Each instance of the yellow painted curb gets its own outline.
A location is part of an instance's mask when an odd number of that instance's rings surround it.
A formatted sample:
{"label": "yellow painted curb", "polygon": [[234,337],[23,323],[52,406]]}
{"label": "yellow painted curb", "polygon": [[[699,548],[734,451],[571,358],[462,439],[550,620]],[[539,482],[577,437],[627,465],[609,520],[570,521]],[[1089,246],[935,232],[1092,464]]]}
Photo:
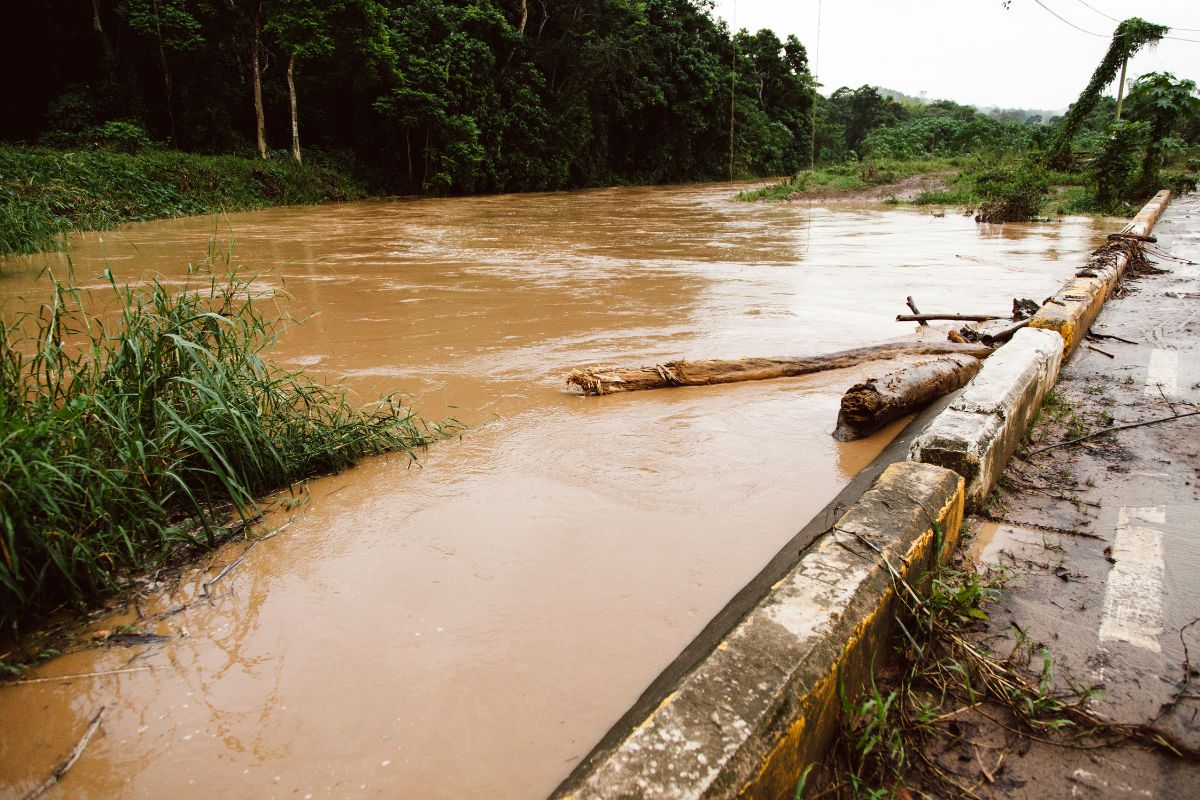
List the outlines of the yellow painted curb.
{"label": "yellow painted curb", "polygon": [[[869,682],[879,654],[887,653],[887,643],[894,632],[896,615],[904,616],[904,608],[896,597],[896,589],[893,583],[880,596],[873,610],[856,624],[831,669],[797,699],[803,712],[764,759],[760,773],[739,793],[737,797],[770,800],[793,796],[798,777],[808,765],[823,761],[841,725],[842,712],[838,689],[839,680],[850,698],[857,699]],[[919,513],[924,516],[926,527],[923,533],[912,541],[905,552],[890,559],[897,574],[914,583],[940,563],[947,561],[957,546],[964,516],[965,483],[960,478],[956,490],[930,518],[929,509],[921,508]],[[876,486],[890,482],[901,488],[909,478],[903,471],[890,468],[882,474]],[[843,523],[852,524],[853,507],[834,530],[843,530]]]}
{"label": "yellow painted curb", "polygon": [[964,480],[950,470],[909,461],[890,465],[861,498],[799,560],[643,721],[635,722],[615,743],[588,756],[591,763],[557,790],[555,798],[790,798],[798,775],[807,764],[823,759],[842,722],[838,683],[854,698],[868,679],[876,654],[884,652],[902,605],[897,598],[897,575],[916,582],[955,547],[964,511]]}
{"label": "yellow painted curb", "polygon": [[[1128,256],[1122,253],[1110,268],[1095,270],[1095,276],[1074,277],[1044,304],[1030,321],[1029,327],[1054,331],[1060,334],[1064,342],[1065,354],[1069,355],[1079,344],[1098,315],[1108,295],[1123,273],[1128,263]],[[1156,194],[1125,227],[1122,232],[1147,237],[1169,203],[1170,191],[1164,190]]]}

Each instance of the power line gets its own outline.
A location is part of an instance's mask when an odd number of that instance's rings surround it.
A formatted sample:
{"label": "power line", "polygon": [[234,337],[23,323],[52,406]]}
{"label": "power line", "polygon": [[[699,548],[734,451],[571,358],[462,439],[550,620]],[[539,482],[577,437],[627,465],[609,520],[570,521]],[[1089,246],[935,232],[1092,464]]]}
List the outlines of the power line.
{"label": "power line", "polygon": [[[1056,12],[1040,0],[1034,0],[1035,3],[1064,23],[1077,30],[1085,34],[1095,37],[1105,39],[1111,39],[1109,35],[1101,34],[1085,29],[1068,20]],[[1163,36],[1164,39],[1194,43],[1200,43],[1200,40],[1169,36]],[[1082,0],[1078,1],[1095,11],[1097,11]],[[1182,30],[1191,30],[1189,29],[1179,29]]]}
{"label": "power line", "polygon": [[[1083,0],[1077,1],[1094,12],[1110,20],[1118,23],[1122,21],[1096,8]],[[1200,32],[1200,29],[1193,29],[1174,26],[1169,26],[1173,31],[1194,32]],[[1193,41],[1184,38],[1183,41]]]}
{"label": "power line", "polygon": [[1091,36],[1106,39],[1111,38],[1105,35],[1096,33],[1082,28],[1063,17],[1054,11],[1039,0],[1035,0],[1036,3],[1055,17],[1071,27],[1081,32]]}

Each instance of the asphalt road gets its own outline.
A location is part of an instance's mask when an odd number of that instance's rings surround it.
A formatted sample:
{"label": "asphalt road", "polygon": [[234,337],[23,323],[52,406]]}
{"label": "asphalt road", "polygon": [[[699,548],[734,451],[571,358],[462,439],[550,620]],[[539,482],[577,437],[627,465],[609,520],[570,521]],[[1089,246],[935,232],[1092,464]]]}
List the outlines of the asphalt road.
{"label": "asphalt road", "polygon": [[[1200,629],[1200,416],[1181,416],[1200,410],[1200,264],[1200,239],[1200,197],[1193,195],[1174,200],[1156,228],[1157,248],[1184,261],[1149,254],[1163,272],[1128,277],[1106,305],[1087,340],[1064,368],[1053,397],[1026,441],[1027,454],[1013,459],[985,513],[972,519],[965,548],[976,565],[1001,565],[1017,578],[1008,584],[984,628],[973,634],[995,652],[1007,653],[1022,636],[1033,669],[1040,669],[1042,652],[1050,655],[1056,688],[1070,694],[1072,686],[1094,688],[1090,709],[1113,722],[1151,725],[1191,757],[1178,757],[1124,741],[1110,746],[1052,744],[1021,737],[982,716],[964,716],[963,724],[975,752],[961,744],[941,754],[941,762],[981,797],[1200,798]],[[1036,449],[1111,426],[1175,417],[1180,417],[1033,454]]]}

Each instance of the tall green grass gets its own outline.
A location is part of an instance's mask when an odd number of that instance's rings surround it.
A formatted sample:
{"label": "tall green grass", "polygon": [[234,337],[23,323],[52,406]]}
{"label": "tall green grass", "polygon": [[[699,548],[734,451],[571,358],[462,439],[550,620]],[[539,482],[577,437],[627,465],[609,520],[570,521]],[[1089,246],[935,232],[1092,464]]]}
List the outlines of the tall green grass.
{"label": "tall green grass", "polygon": [[428,424],[391,397],[363,409],[352,406],[345,393],[275,366],[262,355],[280,328],[284,318],[265,314],[251,284],[233,269],[220,273],[205,267],[192,272],[192,284],[178,292],[156,282],[141,287],[121,286],[108,274],[109,308],[93,314],[91,302],[77,286],[52,279],[52,298],[36,311],[0,325],[0,618],[4,625],[64,603],[80,605],[120,588],[123,575],[155,563],[181,546],[213,547],[224,522],[256,513],[256,498],[306,477],[343,469],[364,455],[400,450],[409,454],[454,427]]}
{"label": "tall green grass", "polygon": [[285,157],[266,160],[233,156],[211,156],[152,149],[131,154],[103,149],[68,151],[0,145],[0,255],[59,249],[67,232],[108,229],[127,222],[294,204],[306,204],[353,199],[366,195],[362,186],[341,173],[317,165],[297,165]]}

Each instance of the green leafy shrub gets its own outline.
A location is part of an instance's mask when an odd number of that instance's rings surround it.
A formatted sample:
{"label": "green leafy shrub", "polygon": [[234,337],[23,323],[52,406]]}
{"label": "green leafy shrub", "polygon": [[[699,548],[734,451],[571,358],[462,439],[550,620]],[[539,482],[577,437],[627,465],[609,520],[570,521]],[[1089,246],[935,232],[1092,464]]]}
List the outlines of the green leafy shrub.
{"label": "green leafy shrub", "polygon": [[121,120],[111,120],[104,123],[90,128],[83,133],[80,138],[85,143],[105,148],[119,152],[135,153],[147,148],[151,145],[151,141],[145,129],[137,123]]}
{"label": "green leafy shrub", "polygon": [[1092,163],[1090,174],[1096,185],[1096,197],[1101,206],[1110,206],[1129,197],[1142,167],[1142,154],[1145,148],[1149,131],[1147,122],[1113,122],[1109,127],[1109,134],[1100,153]]}
{"label": "green leafy shrub", "polygon": [[983,198],[976,220],[983,222],[1002,222],[1025,221],[1035,218],[1051,188],[1047,179],[1035,164],[1026,162],[1014,169],[999,167],[980,173],[975,179],[976,192]]}

